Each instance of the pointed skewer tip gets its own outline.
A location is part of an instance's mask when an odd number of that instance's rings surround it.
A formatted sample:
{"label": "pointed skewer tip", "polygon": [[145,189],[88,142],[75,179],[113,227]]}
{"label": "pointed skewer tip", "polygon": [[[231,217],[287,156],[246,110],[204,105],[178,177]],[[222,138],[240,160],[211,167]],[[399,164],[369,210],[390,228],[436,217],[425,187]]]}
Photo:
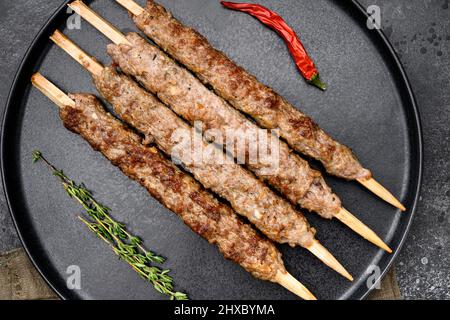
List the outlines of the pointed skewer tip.
{"label": "pointed skewer tip", "polygon": [[392,253],[392,251],[380,237],[373,231],[357,218],[344,208],[342,208],[339,212],[335,217],[365,239],[379,247],[389,253]]}
{"label": "pointed skewer tip", "polygon": [[353,281],[353,277],[350,274],[338,261],[323,245],[318,242],[320,241],[315,240],[307,249],[324,263],[331,268],[346,278],[351,281]]}
{"label": "pointed skewer tip", "polygon": [[286,272],[279,271],[276,276],[275,278],[275,282],[286,288],[288,290],[297,295],[301,298],[305,300],[317,300],[317,298],[301,283],[290,274]]}
{"label": "pointed skewer tip", "polygon": [[389,203],[404,212],[406,209],[400,201],[395,197],[384,187],[373,178],[369,178],[371,179],[358,179],[357,181],[365,187],[385,201]]}

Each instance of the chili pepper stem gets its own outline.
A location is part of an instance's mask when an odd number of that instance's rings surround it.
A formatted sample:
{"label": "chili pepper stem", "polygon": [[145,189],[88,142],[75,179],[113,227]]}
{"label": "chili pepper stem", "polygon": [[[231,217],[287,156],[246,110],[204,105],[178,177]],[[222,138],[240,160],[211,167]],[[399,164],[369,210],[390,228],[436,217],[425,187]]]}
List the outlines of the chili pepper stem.
{"label": "chili pepper stem", "polygon": [[327,89],[327,85],[321,81],[319,74],[317,74],[310,79],[312,80],[306,81],[310,84],[315,86],[323,91],[326,91]]}

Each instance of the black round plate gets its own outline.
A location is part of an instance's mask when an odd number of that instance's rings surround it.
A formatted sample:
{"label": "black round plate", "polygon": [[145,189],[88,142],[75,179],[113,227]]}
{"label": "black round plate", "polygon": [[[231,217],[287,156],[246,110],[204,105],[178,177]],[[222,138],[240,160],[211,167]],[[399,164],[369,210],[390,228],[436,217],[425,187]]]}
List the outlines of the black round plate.
{"label": "black round plate", "polygon": [[[317,63],[323,80],[329,85],[329,90],[324,93],[306,84],[298,73],[283,43],[276,34],[247,15],[223,9],[217,0],[159,0],[177,16],[202,33],[215,45],[316,120],[325,130],[355,150],[363,164],[372,169],[376,178],[402,200],[409,211],[402,213],[378,199],[355,183],[327,178],[347,208],[376,231],[396,252],[390,256],[363,240],[337,221],[325,221],[312,214],[306,215],[318,232],[317,237],[354,276],[355,282],[349,282],[325,266],[303,249],[280,246],[287,269],[321,299],[362,299],[374,287],[368,276],[378,272],[384,274],[400,249],[413,216],[420,185],[422,161],[421,129],[415,101],[405,74],[385,36],[379,31],[366,28],[367,13],[356,2],[321,0],[304,2],[295,0],[276,1],[258,0],[282,15],[299,33],[309,52]],[[295,299],[293,295],[277,285],[255,279],[238,266],[225,260],[217,250],[192,232],[173,214],[153,199],[136,183],[128,179],[79,137],[63,129],[56,106],[30,85],[30,76],[38,70],[66,92],[95,92],[89,75],[75,62],[47,39],[57,27],[62,30],[83,48],[104,63],[110,63],[104,48],[109,42],[87,23],[81,21],[81,29],[67,30],[65,21],[71,15],[63,5],[43,28],[27,53],[14,82],[4,118],[2,146],[2,173],[9,206],[17,228],[27,252],[44,277],[61,297],[69,299],[163,299],[124,263],[119,261],[108,247],[88,231],[76,218],[81,209],[67,197],[57,181],[42,164],[31,164],[32,150],[39,149],[59,168],[75,179],[86,183],[100,201],[112,208],[114,217],[127,224],[132,231],[145,239],[145,245],[168,257],[165,266],[171,269],[178,289],[187,291],[192,299]],[[136,30],[126,12],[113,1],[91,1],[92,7],[124,31]],[[68,267],[77,265],[81,271],[81,290],[69,290],[66,285]]]}

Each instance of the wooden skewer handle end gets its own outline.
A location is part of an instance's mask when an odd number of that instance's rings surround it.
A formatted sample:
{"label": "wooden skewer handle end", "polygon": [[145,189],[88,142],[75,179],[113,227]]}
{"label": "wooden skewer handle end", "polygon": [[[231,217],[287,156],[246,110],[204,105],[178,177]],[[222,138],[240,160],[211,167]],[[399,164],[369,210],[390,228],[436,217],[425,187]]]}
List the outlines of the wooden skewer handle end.
{"label": "wooden skewer handle end", "polygon": [[142,14],[145,10],[135,2],[132,0],[116,0],[117,2],[130,12],[135,16],[138,16]]}
{"label": "wooden skewer handle end", "polygon": [[81,1],[77,0],[67,5],[83,18],[91,24],[114,43],[118,45],[123,44],[131,45],[130,43],[124,35],[116,28]]}
{"label": "wooden skewer handle end", "polygon": [[33,85],[37,88],[46,96],[61,108],[68,106],[74,106],[75,102],[68,96],[62,91],[38,72],[33,75],[31,79]]}
{"label": "wooden skewer handle end", "polygon": [[81,65],[91,73],[95,75],[100,75],[103,70],[103,66],[85,52],[62,33],[57,29],[50,38],[51,40],[68,54]]}

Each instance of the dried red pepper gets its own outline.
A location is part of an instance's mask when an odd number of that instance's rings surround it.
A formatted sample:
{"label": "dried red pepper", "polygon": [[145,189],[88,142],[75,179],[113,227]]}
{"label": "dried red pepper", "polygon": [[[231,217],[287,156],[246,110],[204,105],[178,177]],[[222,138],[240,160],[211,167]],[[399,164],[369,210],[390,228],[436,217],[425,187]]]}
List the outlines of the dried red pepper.
{"label": "dried red pepper", "polygon": [[253,16],[266,25],[277,32],[285,41],[288,47],[290,52],[293,57],[298,68],[303,76],[307,81],[309,83],[323,90],[326,90],[326,86],[320,79],[318,71],[314,63],[307,53],[303,45],[295,32],[284,20],[280,15],[263,6],[258,4],[236,3],[224,1],[220,3],[227,8],[247,13]]}

